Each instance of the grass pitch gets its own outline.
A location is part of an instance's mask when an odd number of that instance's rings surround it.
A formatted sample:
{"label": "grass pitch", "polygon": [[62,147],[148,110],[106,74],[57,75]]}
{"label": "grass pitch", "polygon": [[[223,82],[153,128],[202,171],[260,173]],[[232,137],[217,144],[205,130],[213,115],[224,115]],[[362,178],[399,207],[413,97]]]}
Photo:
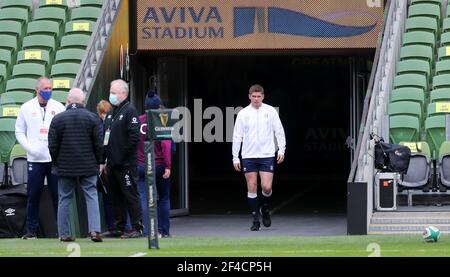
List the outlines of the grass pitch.
{"label": "grass pitch", "polygon": [[160,250],[149,250],[147,239],[107,239],[102,243],[94,243],[86,238],[79,238],[74,243],[63,243],[56,239],[39,239],[35,240],[5,239],[0,239],[0,257],[66,257],[70,255],[78,255],[82,257],[128,257],[132,255],[146,257],[367,257],[371,255],[386,257],[427,257],[450,256],[450,238],[444,234],[437,243],[428,243],[423,241],[420,235],[386,235],[378,236],[371,235],[367,236],[343,236],[309,237],[211,237],[204,238],[198,237],[178,237],[159,239]]}

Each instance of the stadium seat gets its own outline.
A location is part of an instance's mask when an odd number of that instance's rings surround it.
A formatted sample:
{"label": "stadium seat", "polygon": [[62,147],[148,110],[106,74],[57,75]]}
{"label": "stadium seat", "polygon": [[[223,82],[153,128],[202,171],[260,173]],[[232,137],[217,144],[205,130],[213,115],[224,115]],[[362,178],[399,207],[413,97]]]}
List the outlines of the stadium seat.
{"label": "stadium seat", "polygon": [[417,117],[421,121],[423,117],[422,110],[422,109],[419,103],[415,102],[405,101],[399,101],[397,102],[393,102],[388,105],[388,112],[389,116],[404,115],[408,115]]}
{"label": "stadium seat", "polygon": [[52,95],[52,99],[53,99],[63,104],[64,105],[67,101],[68,91],[60,90],[53,90]]}
{"label": "stadium seat", "polygon": [[404,87],[416,87],[422,89],[423,91],[427,91],[428,89],[428,83],[424,75],[416,74],[401,74],[403,75],[399,75],[394,78],[394,89]]}
{"label": "stadium seat", "polygon": [[18,41],[18,40],[14,35],[10,35],[0,34],[0,48],[2,49],[6,49],[10,51],[10,53],[12,53],[16,52],[19,46]]}
{"label": "stadium seat", "polygon": [[404,88],[400,88],[392,90],[390,97],[390,101],[391,103],[400,101],[404,101],[415,102],[419,104],[421,106],[422,114],[424,114],[425,108],[424,104],[425,100],[425,96],[424,91],[418,88],[406,87],[402,87]]}
{"label": "stadium seat", "polygon": [[26,9],[20,8],[4,8],[0,9],[0,20],[12,20],[20,22],[24,28],[26,22],[27,24],[30,19],[30,14]]}
{"label": "stadium seat", "polygon": [[438,30],[438,24],[437,19],[429,17],[423,16],[416,16],[418,17],[407,18],[405,22],[405,30],[406,32],[417,31],[425,31],[433,33],[436,37]]}
{"label": "stadium seat", "polygon": [[2,0],[2,8],[10,8],[12,7],[25,9],[30,13],[31,13],[33,6],[33,1],[31,0]]}
{"label": "stadium seat", "polygon": [[73,20],[89,20],[95,22],[96,22],[98,17],[100,14],[101,9],[102,8],[86,6],[88,7],[81,7],[75,8],[71,10],[71,15],[70,19]]}
{"label": "stadium seat", "polygon": [[435,89],[447,87],[450,87],[450,74],[440,74],[442,75],[437,75],[433,77],[432,88]]}
{"label": "stadium seat", "polygon": [[436,75],[446,74],[450,74],[450,60],[441,60],[443,61],[438,61],[436,64]]}
{"label": "stadium seat", "polygon": [[444,18],[443,20],[442,33],[445,33],[450,31],[450,18]]}
{"label": "stadium seat", "polygon": [[67,0],[50,1],[46,0],[40,0],[39,3],[39,8],[48,7],[53,7],[60,8],[65,10],[69,9],[68,8]]}
{"label": "stadium seat", "polygon": [[13,104],[8,104],[6,105],[0,105],[0,117],[17,118],[20,108],[21,105]]}
{"label": "stadium seat", "polygon": [[9,70],[13,62],[13,58],[10,50],[0,48],[0,63],[5,64]]}
{"label": "stadium seat", "polygon": [[450,102],[447,102],[442,101],[438,102],[433,102],[428,104],[427,113],[428,117],[430,117],[440,115],[445,115],[445,114],[450,112]]}
{"label": "stadium seat", "polygon": [[80,6],[85,7],[85,6],[89,6],[101,8],[103,4],[103,0],[80,0]]}
{"label": "stadium seat", "polygon": [[64,78],[52,78],[53,92],[54,94],[56,90],[68,91],[72,88],[74,80],[75,79],[70,78],[66,78],[62,77]]}
{"label": "stadium seat", "polygon": [[34,20],[49,20],[57,22],[60,26],[65,23],[67,19],[66,12],[65,10],[58,7],[43,7],[35,10],[34,15]]}
{"label": "stadium seat", "polygon": [[438,60],[440,61],[445,60],[450,58],[450,46],[446,46],[444,47],[440,47],[438,50]]}
{"label": "stadium seat", "polygon": [[13,35],[18,39],[22,38],[23,36],[23,30],[22,25],[20,22],[11,20],[2,20],[4,21],[0,21],[0,34],[6,34]]}
{"label": "stadium seat", "polygon": [[7,81],[5,90],[6,92],[15,91],[24,91],[32,93],[35,93],[36,81],[36,79],[26,78],[19,78],[15,79],[11,79]]}
{"label": "stadium seat", "polygon": [[401,47],[400,52],[400,60],[415,59],[425,60],[426,61],[430,63],[433,59],[433,50],[431,47],[422,45],[408,45],[410,46],[405,46]]}
{"label": "stadium seat", "polygon": [[419,3],[421,4],[410,5],[408,9],[408,17],[410,18],[420,16],[424,16],[433,18],[439,21],[441,16],[441,10],[439,6],[433,4],[423,3]]}
{"label": "stadium seat", "polygon": [[432,90],[430,94],[430,102],[446,102],[446,101],[450,102],[450,88],[442,88],[440,89]]}
{"label": "stadium seat", "polygon": [[8,163],[11,150],[16,143],[15,132],[15,123],[16,119],[14,118],[4,117],[0,117],[0,162],[4,163]]}
{"label": "stadium seat", "polygon": [[57,63],[59,64],[54,64],[51,69],[51,73],[50,75],[52,78],[56,77],[60,77],[75,78],[80,68],[80,64],[76,63]]}
{"label": "stadium seat", "polygon": [[86,52],[85,50],[77,49],[61,49],[63,50],[58,50],[56,53],[55,59],[55,63],[65,63],[67,62],[72,63],[76,63],[80,64]]}
{"label": "stadium seat", "polygon": [[441,36],[441,46],[450,46],[450,32],[446,32],[448,33],[443,33]]}
{"label": "stadium seat", "polygon": [[25,37],[24,36],[23,45],[23,49],[39,49],[46,50],[50,52],[50,55],[53,55],[54,51],[56,48],[56,41],[54,37],[53,36],[43,35],[30,35]]}
{"label": "stadium seat", "polygon": [[400,144],[410,148],[411,152],[411,156],[410,161],[407,172],[399,181],[399,185],[408,189],[420,189],[426,186],[429,182],[431,178],[431,171],[432,165],[431,152],[428,143],[423,141],[421,142],[400,142]]}
{"label": "stadium seat", "polygon": [[441,6],[441,0],[411,0],[411,5],[423,3],[428,3],[438,5],[440,8]]}
{"label": "stadium seat", "polygon": [[27,171],[27,153],[23,147],[19,144],[15,144],[11,151],[9,164],[10,168],[9,176],[11,177],[11,184],[14,185],[27,184],[27,180],[28,176]]}
{"label": "stadium seat", "polygon": [[402,141],[418,141],[419,137],[420,126],[418,118],[414,116],[402,115],[397,115],[395,116],[390,116],[389,121],[389,131],[390,143],[398,144]]}
{"label": "stadium seat", "polygon": [[93,31],[94,25],[96,24],[91,21],[87,20],[77,20],[75,21],[70,21],[65,24],[65,34],[81,33],[90,35]]}
{"label": "stadium seat", "polygon": [[58,23],[54,21],[46,20],[39,20],[37,21],[33,21],[29,23],[28,24],[27,31],[27,35],[50,35],[55,37],[55,39],[58,39],[60,34],[60,27]]}
{"label": "stadium seat", "polygon": [[425,123],[425,128],[427,139],[428,144],[429,142],[430,149],[435,152],[434,153],[433,157],[438,159],[439,155],[439,149],[443,141],[445,141],[445,115],[436,115],[438,116],[434,116],[426,118]]}
{"label": "stadium seat", "polygon": [[446,187],[450,187],[450,141],[444,141],[441,146],[440,149],[439,153],[440,153],[438,161],[439,175],[439,183]]}
{"label": "stadium seat", "polygon": [[6,92],[2,94],[0,94],[0,105],[17,104],[22,104],[32,99],[34,96],[32,93],[23,91],[14,91],[12,92]]}
{"label": "stadium seat", "polygon": [[0,96],[4,89],[5,83],[8,78],[8,69],[6,65],[7,64],[0,64]]}
{"label": "stadium seat", "polygon": [[424,31],[414,31],[412,32],[408,32],[403,34],[402,39],[402,46],[415,45],[423,45],[432,47],[433,50],[435,47],[436,42],[435,35],[432,33]]}
{"label": "stadium seat", "polygon": [[36,78],[36,79],[43,76],[46,76],[46,71],[45,66],[41,64],[27,63],[23,63],[13,66],[12,77],[15,78]]}
{"label": "stadium seat", "polygon": [[80,49],[85,50],[88,44],[90,39],[90,35],[82,34],[70,34],[62,37],[61,42],[60,49],[71,48],[76,48]]}
{"label": "stadium seat", "polygon": [[33,50],[35,49],[30,49],[26,50],[22,50],[18,52],[17,57],[17,63],[21,64],[22,63],[35,63],[44,65],[45,69],[46,69],[46,73],[48,73],[49,65],[51,62],[50,58],[49,51],[39,49]]}
{"label": "stadium seat", "polygon": [[412,60],[408,60],[400,61],[397,65],[397,75],[404,74],[412,73],[424,75],[427,79],[428,80],[430,76],[430,66],[429,62],[422,60],[414,60],[410,59]]}

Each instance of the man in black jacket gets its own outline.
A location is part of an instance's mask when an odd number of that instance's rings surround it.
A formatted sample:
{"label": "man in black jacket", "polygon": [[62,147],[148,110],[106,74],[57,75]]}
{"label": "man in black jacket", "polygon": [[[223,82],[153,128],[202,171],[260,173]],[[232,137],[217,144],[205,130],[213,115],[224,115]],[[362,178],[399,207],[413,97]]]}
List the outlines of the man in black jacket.
{"label": "man in black jacket", "polygon": [[55,171],[59,177],[58,184],[59,199],[57,220],[59,236],[61,241],[75,241],[74,237],[70,235],[69,218],[69,207],[74,194],[74,190],[77,185],[81,186],[86,200],[87,208],[89,231],[89,235],[94,242],[101,242],[102,240],[100,233],[100,217],[96,184],[98,176],[99,166],[102,160],[102,154],[103,150],[102,141],[102,129],[98,116],[84,108],[85,93],[80,89],[74,88],[69,91],[67,102],[67,107],[66,111],[55,116],[51,123],[48,136],[50,153]]}
{"label": "man in black jacket", "polygon": [[[140,200],[137,188],[137,146],[139,139],[140,125],[138,117],[138,113],[127,99],[129,92],[127,83],[119,79],[111,82],[109,99],[114,108],[106,115],[105,124],[105,129],[104,144],[106,152],[106,173],[108,177],[109,190],[112,197],[115,221],[115,229],[110,235],[125,238],[130,238],[141,237],[143,228],[142,223],[142,212],[140,204]],[[129,233],[124,233],[127,217],[127,209],[129,214],[132,228]]]}

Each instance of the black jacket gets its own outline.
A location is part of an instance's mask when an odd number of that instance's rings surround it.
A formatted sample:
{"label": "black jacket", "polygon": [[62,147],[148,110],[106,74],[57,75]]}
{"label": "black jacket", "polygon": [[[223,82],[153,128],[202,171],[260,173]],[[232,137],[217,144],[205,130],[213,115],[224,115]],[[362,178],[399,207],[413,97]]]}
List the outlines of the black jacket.
{"label": "black jacket", "polygon": [[89,111],[83,106],[79,104],[70,104],[65,112],[56,115],[53,119],[51,123],[48,135],[48,139],[50,154],[52,158],[53,165],[56,166],[58,175],[67,177],[90,176],[98,174],[99,166],[102,159],[103,146],[102,143],[102,129],[99,117],[95,114]]}
{"label": "black jacket", "polygon": [[104,131],[107,132],[110,130],[109,140],[107,145],[105,145],[106,160],[107,167],[111,169],[116,168],[135,168],[137,165],[137,147],[140,136],[140,124],[137,111],[130,103],[130,102],[126,100],[116,107],[115,107],[106,115]]}

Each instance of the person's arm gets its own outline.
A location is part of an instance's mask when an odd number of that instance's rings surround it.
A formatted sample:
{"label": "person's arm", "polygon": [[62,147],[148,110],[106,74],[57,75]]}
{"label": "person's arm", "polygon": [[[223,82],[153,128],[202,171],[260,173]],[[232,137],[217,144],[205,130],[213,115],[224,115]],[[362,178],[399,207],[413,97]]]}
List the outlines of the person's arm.
{"label": "person's arm", "polygon": [[278,148],[278,153],[277,162],[279,163],[283,162],[285,153],[286,146],[286,142],[284,130],[279,116],[275,109],[274,110],[274,118],[272,123],[275,136],[277,140]]}
{"label": "person's arm", "polygon": [[17,117],[15,127],[15,135],[17,140],[21,145],[27,152],[28,153],[33,153],[33,149],[28,140],[26,135],[27,131],[27,125],[24,117],[23,110],[22,108],[21,108]]}
{"label": "person's arm", "polygon": [[92,134],[95,153],[96,159],[98,164],[102,164],[103,162],[103,125],[99,118],[95,115],[93,115],[93,123]]}
{"label": "person's arm", "polygon": [[244,135],[243,129],[243,125],[240,114],[238,114],[236,120],[233,132],[232,152],[233,160],[233,164],[236,170],[240,172],[240,166],[239,153],[243,139],[243,133]]}
{"label": "person's arm", "polygon": [[162,177],[166,179],[170,177],[171,169],[171,147],[172,141],[170,140],[165,140],[161,141],[162,154],[164,159],[165,168],[165,172],[163,176]]}
{"label": "person's arm", "polygon": [[130,109],[127,113],[128,126],[127,135],[127,142],[125,145],[125,153],[124,157],[128,157],[130,156],[132,151],[137,151],[136,147],[139,141],[140,137],[140,125],[139,116],[136,110],[134,109]]}

